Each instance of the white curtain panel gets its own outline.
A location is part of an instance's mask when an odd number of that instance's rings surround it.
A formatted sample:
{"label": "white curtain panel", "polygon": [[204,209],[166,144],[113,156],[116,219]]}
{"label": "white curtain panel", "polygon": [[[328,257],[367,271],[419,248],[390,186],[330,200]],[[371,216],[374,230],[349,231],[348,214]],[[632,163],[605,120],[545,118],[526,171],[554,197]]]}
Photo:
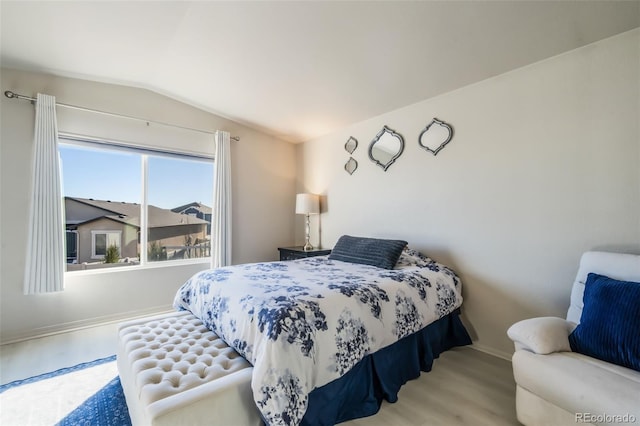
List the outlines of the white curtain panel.
{"label": "white curtain panel", "polygon": [[58,149],[58,135],[55,105],[55,97],[38,93],[36,103],[32,179],[32,184],[24,288],[24,294],[35,294],[62,291],[64,287],[65,254],[64,249],[65,226],[64,221],[59,154]]}
{"label": "white curtain panel", "polygon": [[231,207],[232,201],[231,187],[230,144],[230,133],[222,131],[217,131],[215,135],[216,148],[215,157],[214,195],[213,199],[212,220],[212,244],[213,248],[212,263],[212,268],[231,265],[232,240],[231,237],[232,211]]}

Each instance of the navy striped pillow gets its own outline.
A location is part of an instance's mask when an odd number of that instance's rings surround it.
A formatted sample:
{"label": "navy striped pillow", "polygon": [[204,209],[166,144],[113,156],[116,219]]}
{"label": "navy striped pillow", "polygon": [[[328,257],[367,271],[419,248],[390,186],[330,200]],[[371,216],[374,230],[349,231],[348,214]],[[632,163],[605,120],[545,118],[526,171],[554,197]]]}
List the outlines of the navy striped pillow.
{"label": "navy striped pillow", "polygon": [[612,363],[640,371],[640,303],[640,282],[629,282],[621,281],[593,273],[589,273],[587,278],[583,299],[584,305],[579,326],[569,335],[569,340],[572,351],[580,353]]}
{"label": "navy striped pillow", "polygon": [[386,269],[393,269],[395,266],[403,250],[407,245],[407,241],[356,237],[344,235],[338,240],[328,259],[360,264],[370,265]]}

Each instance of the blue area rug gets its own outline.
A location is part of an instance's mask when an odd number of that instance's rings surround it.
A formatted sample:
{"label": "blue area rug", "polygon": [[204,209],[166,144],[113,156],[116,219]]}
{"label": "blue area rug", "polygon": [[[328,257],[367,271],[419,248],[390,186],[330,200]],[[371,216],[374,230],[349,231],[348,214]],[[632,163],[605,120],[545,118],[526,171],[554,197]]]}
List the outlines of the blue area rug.
{"label": "blue area rug", "polygon": [[[55,426],[75,426],[79,425],[88,426],[130,426],[131,423],[128,410],[119,377],[116,377],[105,386],[81,404]],[[58,370],[26,379],[16,381],[0,386],[0,394],[7,390],[15,387],[66,374],[116,360],[114,356],[101,359]]]}

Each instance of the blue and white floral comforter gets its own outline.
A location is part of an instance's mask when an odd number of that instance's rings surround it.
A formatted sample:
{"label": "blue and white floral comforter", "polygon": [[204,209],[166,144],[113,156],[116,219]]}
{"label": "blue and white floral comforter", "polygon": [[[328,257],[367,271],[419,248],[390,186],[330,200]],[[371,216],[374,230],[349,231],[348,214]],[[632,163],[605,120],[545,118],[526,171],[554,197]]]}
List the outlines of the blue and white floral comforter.
{"label": "blue and white floral comforter", "polygon": [[342,376],[365,356],[389,345],[452,312],[462,304],[460,280],[450,269],[412,250],[404,250],[394,270],[330,260],[326,257],[315,257],[294,261],[247,264],[204,271],[197,274],[185,283],[176,294],[174,305],[177,309],[190,311],[255,366],[251,385],[255,401],[268,425],[298,425],[305,414],[310,391]]}

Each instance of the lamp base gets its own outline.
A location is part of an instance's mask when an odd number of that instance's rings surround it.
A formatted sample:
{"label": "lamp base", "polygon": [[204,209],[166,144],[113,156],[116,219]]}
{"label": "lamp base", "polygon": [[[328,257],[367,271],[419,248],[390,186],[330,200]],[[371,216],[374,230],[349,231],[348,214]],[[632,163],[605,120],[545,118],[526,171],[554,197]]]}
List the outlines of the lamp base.
{"label": "lamp base", "polygon": [[305,245],[303,246],[303,250],[305,251],[309,251],[313,249],[313,247],[310,243],[310,221],[309,214],[306,214],[306,220]]}

